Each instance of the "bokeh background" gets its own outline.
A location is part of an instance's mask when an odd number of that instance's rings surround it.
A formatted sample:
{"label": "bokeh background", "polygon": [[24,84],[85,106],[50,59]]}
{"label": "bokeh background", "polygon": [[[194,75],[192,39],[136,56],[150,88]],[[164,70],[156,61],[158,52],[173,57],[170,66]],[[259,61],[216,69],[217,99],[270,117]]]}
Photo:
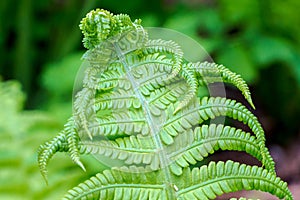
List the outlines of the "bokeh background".
{"label": "bokeh background", "polygon": [[[179,31],[191,37],[200,43],[217,63],[221,63],[241,75],[249,84],[257,108],[254,112],[262,123],[266,131],[267,143],[276,162],[278,175],[288,182],[296,200],[300,198],[300,116],[300,0],[294,0],[243,0],[239,1],[225,0],[132,0],[128,1],[106,0],[1,0],[0,5],[0,179],[0,199],[58,199],[64,195],[67,190],[104,168],[91,157],[82,157],[88,172],[83,172],[64,154],[55,155],[49,166],[49,186],[45,184],[37,169],[36,152],[39,145],[57,134],[72,112],[72,91],[74,79],[81,64],[81,57],[85,50],[81,44],[82,37],[78,27],[80,21],[90,9],[103,8],[115,13],[127,13],[133,18],[142,18],[144,26],[165,27]],[[237,99],[247,104],[236,90],[228,85],[228,97]],[[265,198],[264,193],[255,193],[256,197]],[[250,191],[244,194],[254,197]],[[221,153],[220,158],[224,158]]]}

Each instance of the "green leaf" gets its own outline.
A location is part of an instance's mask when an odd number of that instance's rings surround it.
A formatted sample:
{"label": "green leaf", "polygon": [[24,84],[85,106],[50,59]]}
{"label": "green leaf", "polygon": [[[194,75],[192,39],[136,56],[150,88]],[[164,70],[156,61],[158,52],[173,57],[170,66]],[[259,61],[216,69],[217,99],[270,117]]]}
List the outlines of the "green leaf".
{"label": "green leaf", "polygon": [[[204,125],[200,127],[195,128],[194,131],[187,131],[180,134],[174,139],[174,143],[166,148],[167,153],[168,157],[171,161],[171,172],[177,175],[181,175],[182,171],[182,167],[186,167],[190,165],[194,165],[197,161],[201,161],[210,154],[212,154],[218,150],[228,150],[243,151],[251,155],[263,163],[262,163],[270,172],[274,171],[274,162],[269,153],[267,149],[261,151],[255,137],[245,132],[240,129],[236,129],[232,127],[212,124],[208,126]],[[267,155],[268,159],[262,160],[263,154]]]}
{"label": "green leaf", "polygon": [[[293,200],[292,195],[289,190],[286,183],[281,180],[273,174],[264,169],[260,167],[255,166],[251,166],[231,161],[224,162],[210,162],[208,166],[204,166],[200,168],[194,168],[191,173],[190,169],[185,169],[183,173],[183,179],[188,179],[191,175],[199,177],[199,179],[193,178],[191,183],[186,183],[183,187],[179,189],[178,193],[178,198],[189,199],[213,199],[221,194],[233,192],[244,189],[249,190],[257,190],[269,192],[274,195],[281,199]],[[203,176],[206,174],[211,174],[208,176]],[[259,184],[255,183],[259,182]]]}

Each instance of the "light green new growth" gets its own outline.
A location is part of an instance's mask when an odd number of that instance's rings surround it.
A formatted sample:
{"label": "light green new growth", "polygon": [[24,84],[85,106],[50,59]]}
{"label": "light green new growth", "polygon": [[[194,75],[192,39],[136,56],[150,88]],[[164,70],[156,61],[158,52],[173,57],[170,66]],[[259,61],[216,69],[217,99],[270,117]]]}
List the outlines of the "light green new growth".
{"label": "light green new growth", "polygon": [[[89,64],[83,79],[83,87],[76,95],[74,103],[74,113],[58,136],[41,146],[38,152],[38,162],[43,177],[47,180],[47,163],[56,152],[68,152],[72,160],[84,170],[86,170],[80,160],[80,154],[100,155],[109,159],[119,161],[123,166],[113,167],[100,173],[69,191],[64,199],[188,199],[214,199],[222,194],[243,190],[258,190],[271,193],[281,199],[291,200],[293,198],[285,182],[276,177],[274,162],[265,145],[264,131],[258,119],[241,103],[222,97],[198,97],[197,92],[216,82],[223,82],[231,84],[238,88],[252,107],[254,107],[247,84],[242,78],[222,65],[205,62],[190,63],[185,60],[180,46],[173,41],[158,40],[149,40],[147,31],[142,27],[140,20],[131,21],[128,15],[115,15],[105,10],[99,9],[90,12],[81,22],[80,27],[84,36],[83,43],[88,50],[84,57]],[[231,161],[223,162],[211,162],[198,168],[193,166],[218,150],[229,150],[242,151],[261,161],[262,167],[246,165]],[[204,125],[207,121],[221,116],[231,118],[247,125],[253,133],[248,133],[240,129],[219,124]]]}

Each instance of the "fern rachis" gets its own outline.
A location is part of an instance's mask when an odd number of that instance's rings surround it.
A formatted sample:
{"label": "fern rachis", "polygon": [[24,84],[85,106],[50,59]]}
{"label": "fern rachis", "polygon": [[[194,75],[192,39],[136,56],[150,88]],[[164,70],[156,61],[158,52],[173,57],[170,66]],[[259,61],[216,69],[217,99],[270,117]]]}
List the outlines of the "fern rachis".
{"label": "fern rachis", "polygon": [[[234,100],[218,97],[197,97],[196,92],[211,83],[224,82],[232,84],[240,90],[250,105],[254,108],[248,87],[242,78],[221,65],[205,62],[191,63],[185,60],[180,46],[173,41],[167,41],[159,39],[151,40],[138,19],[132,22],[128,15],[115,15],[100,8],[89,13],[82,21],[80,27],[84,36],[83,43],[88,50],[84,57],[89,64],[82,81],[83,87],[77,94],[74,103],[74,112],[61,134],[40,147],[38,159],[42,175],[46,178],[46,166],[52,155],[59,151],[68,152],[72,160],[84,169],[79,157],[80,154],[100,155],[119,162],[121,166],[113,166],[69,191],[65,198],[70,199],[205,199],[213,199],[222,194],[244,189],[266,191],[280,198],[293,199],[285,183],[276,177],[274,163],[265,144],[264,132],[257,118],[243,105]],[[220,149],[243,151],[260,160],[263,167],[249,166],[232,161],[222,162],[212,162],[199,168],[191,166]],[[252,130],[253,134],[228,126],[211,124],[206,126],[202,122],[220,116],[229,117],[244,123]]]}

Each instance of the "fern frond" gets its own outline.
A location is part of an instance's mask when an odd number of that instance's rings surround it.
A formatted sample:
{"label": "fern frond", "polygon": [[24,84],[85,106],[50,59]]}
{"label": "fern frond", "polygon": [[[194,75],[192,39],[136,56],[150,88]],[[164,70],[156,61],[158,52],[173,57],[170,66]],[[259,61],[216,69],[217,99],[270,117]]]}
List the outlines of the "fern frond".
{"label": "fern frond", "polygon": [[94,111],[105,110],[116,110],[124,108],[128,109],[131,107],[136,108],[140,108],[141,104],[137,97],[130,92],[120,88],[117,88],[119,89],[108,93],[103,93],[101,94],[101,98],[96,98],[95,100],[95,104],[90,106]]}
{"label": "fern frond", "polygon": [[[211,124],[213,125],[204,125],[200,127],[196,127],[194,130],[190,130],[183,133],[174,138],[174,143],[166,148],[168,156],[172,163],[170,165],[171,171],[177,175],[181,175],[183,167],[187,167],[191,164],[193,165],[197,163],[197,161],[201,161],[210,154],[212,154],[217,150],[228,150],[243,151],[251,155],[257,159],[262,162],[262,154],[255,137],[239,129],[233,127]],[[265,148],[264,154],[270,157],[264,161],[267,163],[262,163],[270,172],[275,171],[274,166],[274,162],[269,153]]]}
{"label": "fern frond", "polygon": [[89,131],[92,135],[93,136],[101,136],[112,137],[128,135],[132,135],[136,133],[142,133],[140,134],[145,135],[149,134],[149,128],[146,122],[145,118],[142,114],[141,110],[129,111],[131,110],[115,110],[117,111],[111,113],[111,115],[105,116],[99,116],[99,118],[88,126]]}
{"label": "fern frond", "polygon": [[[213,124],[209,126],[205,125],[198,127],[193,131],[190,130],[179,135],[174,139],[175,141],[172,145],[163,147],[167,154],[167,156],[171,163],[170,167],[172,172],[177,175],[181,175],[183,167],[187,167],[191,164],[196,164],[197,161],[201,161],[210,154],[219,149],[224,150],[231,150],[244,151],[261,161],[262,161],[262,154],[259,147],[256,142],[256,138],[248,133],[243,132],[242,130],[227,126],[219,125],[217,126]],[[141,137],[131,136],[129,137],[119,138],[114,141],[107,140],[95,141],[80,141],[80,152],[87,154],[98,154],[103,155],[112,159],[116,159],[123,160],[127,165],[138,164],[145,164],[150,166],[152,170],[157,170],[160,165],[158,159],[154,155],[158,152],[153,148],[155,145],[154,141],[146,137]],[[269,157],[263,164],[270,172],[274,171],[274,163],[266,147],[264,153]]]}
{"label": "fern frond", "polygon": [[151,91],[160,87],[168,84],[173,81],[177,81],[175,80],[171,80],[167,79],[172,68],[172,62],[170,59],[166,58],[166,56],[155,53],[147,56],[144,58],[137,60],[127,60],[127,64],[132,68],[130,68],[131,72],[135,78],[139,88],[144,87]]}
{"label": "fern frond", "polygon": [[137,200],[144,199],[168,199],[163,179],[164,175],[159,171],[155,172],[147,172],[144,168],[138,167],[132,167],[128,168],[124,167],[118,169],[106,170],[101,174],[98,174],[90,179],[81,184],[69,191],[67,195],[64,198],[64,200],[73,199],[71,200],[82,199],[104,199],[108,200],[119,199]]}
{"label": "fern frond", "polygon": [[123,161],[126,165],[130,165],[134,164],[138,165],[142,164],[150,166],[152,170],[157,170],[159,167],[158,153],[156,149],[153,148],[155,145],[154,141],[151,138],[145,137],[130,136],[130,137],[119,138],[114,141],[108,140],[92,141],[86,140],[88,141],[81,141],[79,144],[80,151],[82,154],[86,154],[103,155],[112,159],[117,159]]}
{"label": "fern frond", "polygon": [[[140,58],[135,55],[130,55],[126,56],[126,65],[130,67],[130,72],[135,79],[140,90],[146,95],[149,93],[148,90],[154,90],[154,88],[158,88],[162,85],[168,84],[170,81],[166,80],[166,78],[170,72],[172,67],[172,61],[164,55],[159,55],[158,53],[154,53]],[[119,62],[115,62],[110,65],[116,67],[110,67],[110,69],[102,73],[98,84],[98,88],[101,89],[117,87],[127,90],[137,89],[132,87],[129,82],[124,69],[123,68],[123,64]]]}
{"label": "fern frond", "polygon": [[78,136],[75,130],[75,124],[73,117],[71,117],[65,125],[65,126],[61,133],[50,141],[40,146],[38,150],[38,162],[40,170],[40,171],[46,182],[47,184],[47,168],[46,168],[49,161],[56,152],[66,152],[70,153],[70,156],[73,162],[78,165],[85,171],[84,165],[81,163],[77,146],[78,140]]}
{"label": "fern frond", "polygon": [[196,93],[197,87],[197,81],[195,76],[194,75],[193,71],[185,67],[187,65],[183,64],[182,66],[183,54],[183,52],[178,44],[172,41],[166,41],[159,39],[157,40],[149,40],[147,44],[146,43],[146,48],[150,48],[150,51],[168,53],[172,55],[172,58],[174,63],[172,69],[171,75],[167,77],[169,78],[167,79],[173,79],[181,70],[181,76],[186,80],[190,87],[188,92],[184,98],[180,103],[177,108],[174,112],[174,114],[176,113],[185,106],[186,106]]}
{"label": "fern frond", "polygon": [[255,109],[248,86],[245,81],[241,78],[241,76],[231,71],[227,68],[226,68],[222,65],[214,64],[216,63],[202,62],[198,62],[196,63],[190,63],[189,62],[188,67],[193,69],[196,70],[196,73],[199,73],[200,76],[206,84],[220,80],[225,82],[226,83],[230,83],[237,87],[242,93],[251,106]]}
{"label": "fern frond", "polygon": [[[85,170],[80,160],[80,154],[89,154],[100,155],[118,162],[122,167],[106,170],[69,191],[64,199],[184,199],[189,200],[198,199],[203,200],[212,199],[220,195],[241,190],[261,190],[287,200],[291,200],[292,196],[285,183],[276,177],[274,162],[265,144],[265,138],[263,129],[257,118],[243,105],[234,100],[218,97],[208,97],[200,98],[196,96],[198,88],[216,82],[223,82],[232,84],[240,90],[250,105],[254,108],[248,86],[240,76],[221,65],[206,62],[189,63],[185,60],[180,46],[172,41],[158,40],[149,40],[147,31],[141,25],[141,20],[131,21],[130,16],[122,14],[116,15],[102,9],[98,9],[89,13],[82,21],[80,27],[84,36],[84,46],[89,49],[83,57],[88,63],[88,67],[84,69],[83,88],[75,96],[73,117],[69,119],[61,133],[51,141],[41,145],[38,154],[39,167],[43,176],[47,182],[46,164],[57,151],[68,152],[73,162]],[[193,166],[218,149],[244,151],[261,161],[262,167],[246,165],[231,161],[223,162],[212,162],[199,168]],[[232,127],[220,125],[203,125],[206,121],[220,116],[228,117],[246,124],[253,133],[248,133]]]}
{"label": "fern frond", "polygon": [[47,165],[49,161],[56,152],[68,152],[69,148],[67,144],[67,139],[64,131],[50,141],[40,146],[38,150],[38,162],[41,174],[48,185],[47,172]]}
{"label": "fern frond", "polygon": [[162,87],[153,91],[150,93],[149,94],[150,97],[148,99],[149,105],[152,106],[153,110],[156,108],[156,109],[165,110],[170,104],[174,104],[179,100],[177,99],[183,98],[183,97],[188,89],[188,85],[183,82],[185,81],[182,81],[178,80],[178,82],[171,84],[166,87]]}
{"label": "fern frond", "polygon": [[78,139],[79,141],[78,135],[75,128],[75,123],[73,117],[71,117],[65,125],[64,132],[65,130],[68,147],[68,151],[73,162],[83,169],[83,171],[85,171],[85,167],[84,166],[80,160],[78,148]]}
{"label": "fern frond", "polygon": [[88,117],[86,113],[86,112],[88,109],[88,105],[92,103],[90,102],[93,102],[95,97],[95,91],[89,88],[84,88],[76,94],[76,99],[74,102],[74,116],[76,116],[76,119],[80,121],[81,123],[81,125],[85,130],[88,136],[92,139],[92,135],[89,130],[88,127]]}
{"label": "fern frond", "polygon": [[[131,69],[140,68],[138,67],[143,67],[143,68],[140,69],[147,70],[148,68],[142,66],[145,66],[143,65],[150,64],[154,65],[151,67],[158,66],[156,71],[166,71],[169,73],[171,72],[171,68],[173,64],[172,60],[165,55],[157,53],[152,53],[154,54],[143,55],[145,56],[140,57],[134,54],[126,57],[126,62],[130,68]],[[153,70],[152,73],[153,75]]]}
{"label": "fern frond", "polygon": [[181,75],[186,81],[189,86],[189,90],[187,91],[185,96],[184,99],[179,102],[179,104],[173,113],[174,114],[175,114],[189,103],[193,97],[195,97],[198,87],[198,82],[194,73],[191,69],[187,68],[185,64],[184,64],[182,68],[182,72]]}
{"label": "fern frond", "polygon": [[194,169],[185,168],[181,176],[172,175],[171,179],[172,183],[167,183],[164,176],[163,171],[147,171],[147,169],[133,166],[129,168],[123,167],[110,170],[105,170],[102,174],[98,174],[85,182],[70,190],[64,199],[129,199],[133,200],[148,199],[171,199],[202,200],[215,199],[216,197],[225,193],[229,193],[244,189],[249,190],[258,190],[271,193],[281,199],[292,200],[292,195],[288,189],[287,184],[271,173],[260,167],[254,166],[250,166],[231,161],[224,162],[210,162],[208,166],[206,165],[199,168],[192,168]]}
{"label": "fern frond", "polygon": [[178,193],[178,199],[190,199],[188,200],[199,199],[204,200],[213,199],[225,193],[229,193],[244,189],[247,190],[258,190],[272,194],[281,199],[291,200],[293,199],[292,195],[287,186],[287,183],[281,180],[273,174],[260,167],[247,165],[234,162],[230,160],[226,162],[210,162],[208,166],[203,166],[200,168],[193,168],[190,172],[189,168],[184,169],[182,176],[180,176],[177,180],[181,183],[177,185],[179,189]]}
{"label": "fern frond", "polygon": [[136,21],[138,23],[135,23],[129,22],[129,26],[125,27],[121,30],[119,30],[123,33],[115,35],[116,38],[112,38],[113,42],[113,43],[117,41],[119,47],[122,52],[123,56],[131,53],[135,53],[138,51],[142,51],[139,49],[143,49],[148,40],[148,34],[144,29],[139,23],[137,19]]}
{"label": "fern frond", "polygon": [[173,58],[173,67],[172,72],[169,78],[171,79],[175,77],[179,72],[181,68],[182,59],[183,57],[183,53],[180,46],[178,44],[171,40],[167,41],[159,39],[155,40],[149,40],[146,45],[145,47],[147,51],[154,52],[159,52],[171,54]]}
{"label": "fern frond", "polygon": [[199,101],[195,101],[180,112],[173,116],[170,116],[170,118],[163,126],[165,131],[162,131],[161,134],[162,139],[165,144],[169,144],[173,143],[172,137],[178,135],[179,131],[188,129],[195,125],[200,124],[204,121],[209,119],[213,119],[218,116],[227,116],[242,122],[248,125],[256,136],[257,137],[257,141],[262,151],[265,147],[265,141],[264,132],[261,125],[257,119],[245,106],[238,102],[229,99],[217,97],[204,97]]}

